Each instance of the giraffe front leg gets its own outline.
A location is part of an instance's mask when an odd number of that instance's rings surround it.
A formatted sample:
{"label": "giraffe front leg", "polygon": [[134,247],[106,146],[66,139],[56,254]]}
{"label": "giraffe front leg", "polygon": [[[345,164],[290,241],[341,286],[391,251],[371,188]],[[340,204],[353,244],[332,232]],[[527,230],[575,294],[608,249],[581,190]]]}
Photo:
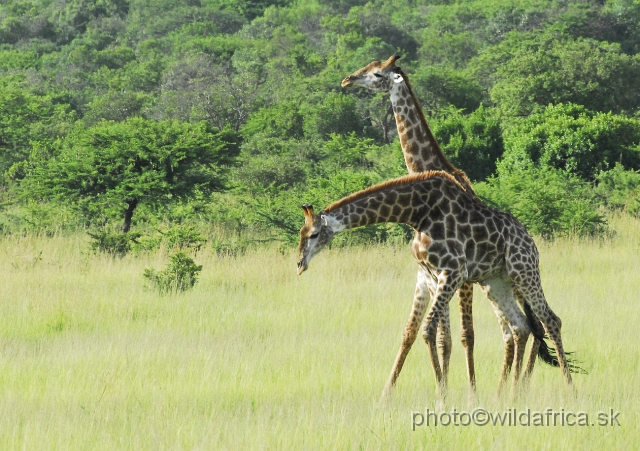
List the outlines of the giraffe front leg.
{"label": "giraffe front leg", "polygon": [[423,270],[419,270],[411,312],[404,330],[401,345],[391,371],[390,375],[382,393],[381,400],[386,399],[395,385],[399,376],[405,360],[417,336],[419,327],[427,308],[429,296],[428,277]]}
{"label": "giraffe front leg", "polygon": [[449,361],[450,362],[452,344],[451,335],[451,331],[449,309],[448,303],[443,312],[438,324],[436,340],[438,353],[438,358],[442,374],[443,382],[443,386],[446,390],[448,383]]}
{"label": "giraffe front leg", "polygon": [[476,387],[474,361],[474,333],[472,307],[473,299],[473,284],[469,283],[464,283],[458,291],[460,316],[461,320],[461,341],[465,351],[468,379],[471,391],[475,392]]}
{"label": "giraffe front leg", "polygon": [[448,308],[450,299],[462,283],[462,271],[443,270],[437,277],[437,284],[434,295],[432,304],[423,325],[422,335],[427,344],[431,363],[436,381],[436,395],[441,398],[445,396],[446,385],[440,365],[438,357],[437,342],[437,326]]}

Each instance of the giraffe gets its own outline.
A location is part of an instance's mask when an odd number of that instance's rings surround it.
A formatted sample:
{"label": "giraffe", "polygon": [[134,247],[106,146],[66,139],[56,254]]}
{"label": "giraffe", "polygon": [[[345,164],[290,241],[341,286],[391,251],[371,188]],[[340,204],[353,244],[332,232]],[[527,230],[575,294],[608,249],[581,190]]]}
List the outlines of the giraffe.
{"label": "giraffe", "polygon": [[[362,87],[375,91],[388,93],[390,97],[405,161],[409,174],[419,173],[429,170],[442,170],[449,173],[474,197],[475,193],[465,173],[451,164],[442,151],[427,123],[421,108],[412,89],[408,78],[395,63],[400,57],[397,53],[384,62],[375,61],[345,78],[342,82],[342,87]],[[424,285],[429,285],[429,277],[424,275],[422,267],[419,271],[412,311],[408,320],[400,349],[384,391],[383,396],[395,385],[406,357],[417,335],[418,324],[414,321],[422,317],[426,295]],[[459,306],[461,321],[461,341],[465,350],[468,380],[471,390],[475,392],[474,345],[474,334],[472,314],[473,284],[465,283],[458,290]],[[442,316],[438,329],[439,360],[446,384],[451,345],[448,309]],[[498,310],[496,312],[505,344],[504,359],[498,389],[499,393],[510,370],[513,359],[513,333]],[[547,348],[540,349],[539,339],[535,338],[529,357],[525,375],[529,375],[533,369],[536,355],[541,351],[543,360],[553,363],[546,352]],[[414,255],[429,246],[429,237],[416,231],[412,245]]]}
{"label": "giraffe", "polygon": [[[496,311],[509,326],[513,334],[514,349],[513,388],[517,386],[529,332],[540,335],[525,317],[533,314],[540,320],[556,351],[558,364],[568,385],[572,385],[571,372],[578,368],[567,361],[561,338],[561,320],[547,304],[540,282],[538,252],[534,242],[522,224],[511,215],[489,207],[471,193],[452,175],[443,171],[429,171],[388,181],[353,194],[333,203],[316,215],[310,204],[302,205],[306,221],[300,231],[298,275],[307,270],[310,262],[332,239],[335,234],[343,230],[381,222],[394,222],[403,223],[428,236],[430,240],[425,253],[417,257],[419,265],[434,275],[433,300],[424,320],[423,331],[436,381],[436,391],[441,397],[447,387],[439,360],[437,345],[437,325],[448,308],[448,304],[455,291],[464,283],[479,283]],[[525,314],[521,311],[515,298],[516,289],[525,305]]]}

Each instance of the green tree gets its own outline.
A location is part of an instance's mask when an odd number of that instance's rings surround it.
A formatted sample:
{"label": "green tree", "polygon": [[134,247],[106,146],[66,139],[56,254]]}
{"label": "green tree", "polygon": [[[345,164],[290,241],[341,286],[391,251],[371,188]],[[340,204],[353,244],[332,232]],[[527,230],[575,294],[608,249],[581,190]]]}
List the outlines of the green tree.
{"label": "green tree", "polygon": [[492,48],[486,50],[494,64],[499,63],[490,77],[496,80],[490,91],[491,98],[504,113],[510,116],[525,115],[540,111],[550,103],[576,103],[594,111],[611,112],[635,111],[640,105],[640,79],[636,75],[640,69],[640,55],[629,56],[623,53],[619,45],[587,39],[567,39],[556,34],[549,33],[524,39],[516,37],[502,43],[499,50]]}
{"label": "green tree", "polygon": [[445,154],[455,166],[464,170],[471,180],[476,181],[484,180],[495,172],[497,160],[502,157],[504,150],[501,125],[491,110],[481,107],[469,115],[463,115],[460,110],[450,109],[440,116],[430,121],[434,134]]}
{"label": "green tree", "polygon": [[300,105],[292,101],[278,103],[278,104],[262,108],[252,114],[242,128],[241,135],[247,139],[256,134],[261,133],[269,137],[274,137],[286,139],[299,139],[303,137],[304,116],[300,111]]}
{"label": "green tree", "polygon": [[484,94],[481,86],[467,74],[446,67],[434,66],[422,67],[413,77],[410,81],[425,110],[436,112],[451,106],[464,110],[469,113],[477,109],[484,99]]}
{"label": "green tree", "polygon": [[[3,180],[7,171],[14,165],[19,165],[28,158],[32,151],[34,145],[46,145],[56,138],[65,134],[67,129],[75,118],[68,104],[64,104],[58,96],[54,95],[38,96],[23,87],[20,77],[8,77],[0,80],[0,176]],[[15,167],[11,174],[19,178],[22,171]]]}
{"label": "green tree", "polygon": [[87,129],[79,128],[63,144],[57,156],[42,167],[36,167],[23,183],[22,189],[25,196],[32,197],[37,196],[43,199],[77,200],[84,212],[92,216],[106,216],[105,211],[114,210],[124,217],[122,232],[129,232],[135,209],[142,204],[158,207],[191,197],[198,193],[206,193],[223,188],[227,166],[238,151],[236,146],[228,143],[228,133],[219,133],[203,123],[191,124],[174,121],[151,121],[140,118],[131,118],[119,123],[105,121]]}
{"label": "green tree", "polygon": [[540,235],[548,239],[558,236],[574,235],[581,236],[593,236],[606,232],[606,221],[599,209],[591,187],[588,183],[568,173],[551,168],[527,168],[516,172],[505,174],[489,179],[488,183],[482,183],[473,185],[479,196],[495,207],[511,213],[522,222],[530,233]]}
{"label": "green tree", "polygon": [[305,136],[310,137],[319,137],[326,140],[332,133],[345,135],[353,132],[361,134],[365,125],[360,115],[357,110],[357,103],[354,97],[336,93],[330,93],[319,103],[309,107],[304,119],[304,126]]}
{"label": "green tree", "polygon": [[504,131],[505,149],[504,160],[500,163],[501,173],[516,173],[526,166],[549,167],[565,170],[586,180],[593,181],[600,172],[612,169],[617,161],[629,169],[640,169],[640,153],[637,148],[640,143],[640,120],[610,113],[595,113],[582,106],[561,104],[548,106],[542,113],[534,114],[518,122]]}

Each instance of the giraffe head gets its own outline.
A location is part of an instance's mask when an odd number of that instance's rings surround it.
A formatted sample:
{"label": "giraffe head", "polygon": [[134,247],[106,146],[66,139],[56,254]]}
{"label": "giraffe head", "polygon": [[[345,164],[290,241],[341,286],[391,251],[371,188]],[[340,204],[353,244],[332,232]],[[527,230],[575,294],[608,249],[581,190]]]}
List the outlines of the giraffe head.
{"label": "giraffe head", "polygon": [[320,215],[315,215],[311,204],[305,204],[301,206],[305,216],[305,222],[300,231],[300,240],[298,249],[299,257],[298,255],[297,271],[299,275],[307,269],[311,259],[325,247],[332,239],[335,233],[331,227],[327,224],[327,219]]}
{"label": "giraffe head", "polygon": [[341,84],[343,88],[355,86],[364,87],[375,91],[386,92],[390,91],[394,83],[399,83],[403,81],[401,73],[400,67],[395,66],[395,61],[401,57],[396,53],[384,62],[375,61],[346,77]]}

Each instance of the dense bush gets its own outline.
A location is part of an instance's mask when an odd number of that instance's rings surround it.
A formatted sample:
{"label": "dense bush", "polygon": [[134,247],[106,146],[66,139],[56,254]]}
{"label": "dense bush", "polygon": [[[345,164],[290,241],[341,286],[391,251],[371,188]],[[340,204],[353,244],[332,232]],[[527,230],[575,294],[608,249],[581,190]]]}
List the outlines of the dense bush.
{"label": "dense bush", "polygon": [[607,232],[606,220],[599,210],[590,185],[571,174],[551,168],[525,168],[518,171],[492,178],[488,182],[475,185],[476,193],[490,205],[511,213],[522,222],[530,233],[541,235],[546,238],[568,235],[577,235],[594,236]]}
{"label": "dense bush", "polygon": [[612,169],[617,162],[630,169],[640,169],[640,152],[638,148],[640,141],[640,123],[637,119],[610,113],[594,113],[581,106],[572,104],[564,105],[550,105],[541,113],[532,115],[507,128],[504,134],[506,152],[500,166],[502,171],[517,172],[523,167],[531,165],[542,168],[549,167],[565,170],[586,180],[593,181],[600,172]]}
{"label": "dense bush", "polygon": [[497,160],[502,157],[504,150],[502,131],[499,120],[491,115],[489,111],[481,106],[471,114],[465,115],[456,110],[449,110],[442,116],[432,123],[434,134],[438,140],[445,154],[454,165],[464,170],[472,181],[481,181],[495,173]]}
{"label": "dense bush", "polygon": [[598,184],[595,190],[596,195],[605,206],[612,210],[619,210],[627,212],[635,216],[640,216],[640,171],[626,170],[619,163],[611,170],[602,172],[598,175],[597,180]]}
{"label": "dense bush", "polygon": [[163,240],[166,244],[166,247],[171,250],[177,250],[181,251],[188,250],[192,250],[197,253],[208,240],[193,226],[176,225],[165,232],[163,236]]}
{"label": "dense bush", "polygon": [[118,233],[114,233],[106,231],[94,232],[96,233],[88,232],[87,233],[93,240],[91,244],[92,249],[97,252],[102,252],[117,257],[123,257],[131,251],[137,243],[142,234],[134,232],[126,234]]}

